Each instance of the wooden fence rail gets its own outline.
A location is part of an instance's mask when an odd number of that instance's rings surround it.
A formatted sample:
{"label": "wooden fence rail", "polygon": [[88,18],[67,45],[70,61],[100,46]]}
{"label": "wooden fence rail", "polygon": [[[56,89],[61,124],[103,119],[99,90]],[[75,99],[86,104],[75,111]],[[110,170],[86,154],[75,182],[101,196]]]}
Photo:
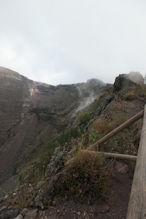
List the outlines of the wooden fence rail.
{"label": "wooden fence rail", "polygon": [[[125,160],[136,161],[137,157],[138,156],[123,154],[115,153],[101,152],[97,151],[99,152],[95,151],[90,151],[91,154],[95,154],[100,155],[100,154],[107,158],[116,158],[121,160]],[[82,150],[83,152],[88,150]]]}
{"label": "wooden fence rail", "polygon": [[127,219],[146,219],[146,104],[145,106],[144,113],[143,126],[141,136],[140,144],[138,152],[137,160],[136,165],[133,182],[131,192],[129,204],[128,206]]}
{"label": "wooden fence rail", "polygon": [[[144,109],[145,110],[143,110],[128,120],[116,128],[93,144],[89,146],[86,150],[90,150],[93,153],[104,154],[104,156],[109,157],[113,157],[119,159],[126,159],[134,161],[136,161],[136,165],[133,182],[131,190],[131,193],[129,202],[127,215],[127,219],[146,219],[146,104]],[[144,114],[142,133],[141,134],[140,144],[137,156],[128,155],[122,154],[112,153],[100,152],[96,152],[98,149],[98,145],[105,142],[106,141],[118,133],[125,128],[129,126],[136,121],[142,117],[143,117]]]}
{"label": "wooden fence rail", "polygon": [[110,132],[102,138],[100,139],[96,142],[88,147],[87,150],[96,150],[98,149],[98,145],[102,143],[103,143],[108,140],[115,135],[125,128],[126,128],[136,121],[142,117],[143,117],[144,111],[143,109],[142,111],[138,113],[134,116],[126,121],[122,124]]}

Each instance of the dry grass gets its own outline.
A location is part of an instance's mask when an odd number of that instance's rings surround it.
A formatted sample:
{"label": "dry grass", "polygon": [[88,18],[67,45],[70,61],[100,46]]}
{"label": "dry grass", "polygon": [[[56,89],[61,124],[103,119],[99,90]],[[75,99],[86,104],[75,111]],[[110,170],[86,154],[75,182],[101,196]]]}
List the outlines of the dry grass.
{"label": "dry grass", "polygon": [[93,128],[100,134],[105,134],[112,130],[114,127],[114,123],[112,122],[110,122],[106,120],[103,118],[96,120],[93,125]]}
{"label": "dry grass", "polygon": [[105,199],[108,191],[109,181],[110,172],[106,166],[105,168],[105,160],[102,156],[98,156],[88,151],[81,151],[76,155],[77,156],[73,159],[67,164],[65,173],[64,178],[64,185],[65,191],[68,195],[73,197],[73,198],[78,200],[83,201],[85,197],[89,200],[92,198],[97,199]]}
{"label": "dry grass", "polygon": [[27,208],[32,206],[36,195],[36,191],[35,190],[31,184],[24,184],[19,190],[18,192],[17,190],[17,198],[15,202],[15,207],[20,209]]}
{"label": "dry grass", "polygon": [[122,102],[116,102],[112,104],[112,110],[117,111],[122,111],[123,110],[123,106]]}
{"label": "dry grass", "polygon": [[130,91],[130,92],[126,94],[123,98],[123,100],[128,101],[134,100],[137,99],[137,96],[134,91]]}

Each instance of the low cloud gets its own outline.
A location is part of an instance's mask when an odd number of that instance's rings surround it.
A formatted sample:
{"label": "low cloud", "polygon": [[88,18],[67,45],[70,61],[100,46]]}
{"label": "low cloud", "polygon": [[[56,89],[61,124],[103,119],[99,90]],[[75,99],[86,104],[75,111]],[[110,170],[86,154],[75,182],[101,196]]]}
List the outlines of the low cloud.
{"label": "low cloud", "polygon": [[146,17],[145,10],[146,6],[146,2],[141,0],[140,1],[134,0],[104,0],[100,1],[92,0],[76,0],[72,1],[64,0],[27,0],[23,1],[17,0],[10,1],[6,0],[0,0],[0,25],[1,29],[0,40],[0,65],[6,67],[10,68],[34,80],[39,81],[46,82],[50,84],[71,83],[85,81],[90,78],[98,78],[105,82],[113,82],[115,77],[120,73],[125,73],[131,71],[140,71],[144,75],[146,72],[146,64],[145,60],[146,54],[146,27],[145,29]]}

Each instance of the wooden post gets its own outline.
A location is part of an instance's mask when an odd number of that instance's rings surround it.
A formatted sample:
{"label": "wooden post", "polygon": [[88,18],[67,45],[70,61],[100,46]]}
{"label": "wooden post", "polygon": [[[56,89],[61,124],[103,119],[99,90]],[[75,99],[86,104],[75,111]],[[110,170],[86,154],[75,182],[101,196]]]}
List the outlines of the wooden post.
{"label": "wooden post", "polygon": [[133,182],[131,192],[130,199],[128,207],[127,219],[146,219],[146,106],[145,104],[144,114],[143,125],[141,137],[140,144],[138,152],[137,160],[136,165]]}
{"label": "wooden post", "polygon": [[98,149],[98,145],[102,143],[103,143],[109,139],[113,136],[115,135],[125,128],[129,126],[136,121],[142,117],[144,113],[144,110],[142,110],[142,111],[138,113],[134,116],[126,121],[122,124],[113,130],[103,137],[93,144],[88,147],[87,150],[96,150]]}
{"label": "wooden post", "polygon": [[[114,158],[122,160],[125,160],[136,161],[137,157],[138,156],[130,155],[123,154],[113,153],[101,152],[97,151],[99,152],[94,151],[90,151],[90,153],[98,155],[100,154],[108,158]],[[82,150],[83,152],[88,150]]]}

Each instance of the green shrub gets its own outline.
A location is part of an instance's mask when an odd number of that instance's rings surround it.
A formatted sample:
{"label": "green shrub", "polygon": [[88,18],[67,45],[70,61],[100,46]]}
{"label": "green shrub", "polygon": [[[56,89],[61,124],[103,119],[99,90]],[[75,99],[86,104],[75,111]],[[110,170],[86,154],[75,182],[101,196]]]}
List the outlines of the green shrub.
{"label": "green shrub", "polygon": [[101,138],[101,134],[99,134],[99,132],[97,130],[93,129],[90,130],[89,140],[90,144],[93,144],[94,143]]}
{"label": "green shrub", "polygon": [[78,116],[79,124],[83,125],[87,125],[91,118],[90,114],[88,113],[83,113],[85,114],[81,114]]}
{"label": "green shrub", "polygon": [[130,92],[126,94],[123,98],[123,100],[128,101],[132,100],[137,99],[137,95],[133,92]]}
{"label": "green shrub", "polygon": [[66,142],[70,142],[73,137],[74,139],[78,137],[80,137],[81,133],[79,128],[77,127],[78,128],[73,128],[70,130],[64,133],[60,136],[57,138],[57,140],[60,145],[64,145]]}
{"label": "green shrub", "polygon": [[85,197],[89,199],[90,201],[90,198],[101,199],[105,199],[108,191],[110,171],[105,167],[105,159],[100,155],[97,156],[96,153],[88,151],[80,151],[76,156],[76,157],[69,162],[66,167],[66,170],[64,176],[64,186],[65,192],[70,198],[70,196],[82,202]]}

